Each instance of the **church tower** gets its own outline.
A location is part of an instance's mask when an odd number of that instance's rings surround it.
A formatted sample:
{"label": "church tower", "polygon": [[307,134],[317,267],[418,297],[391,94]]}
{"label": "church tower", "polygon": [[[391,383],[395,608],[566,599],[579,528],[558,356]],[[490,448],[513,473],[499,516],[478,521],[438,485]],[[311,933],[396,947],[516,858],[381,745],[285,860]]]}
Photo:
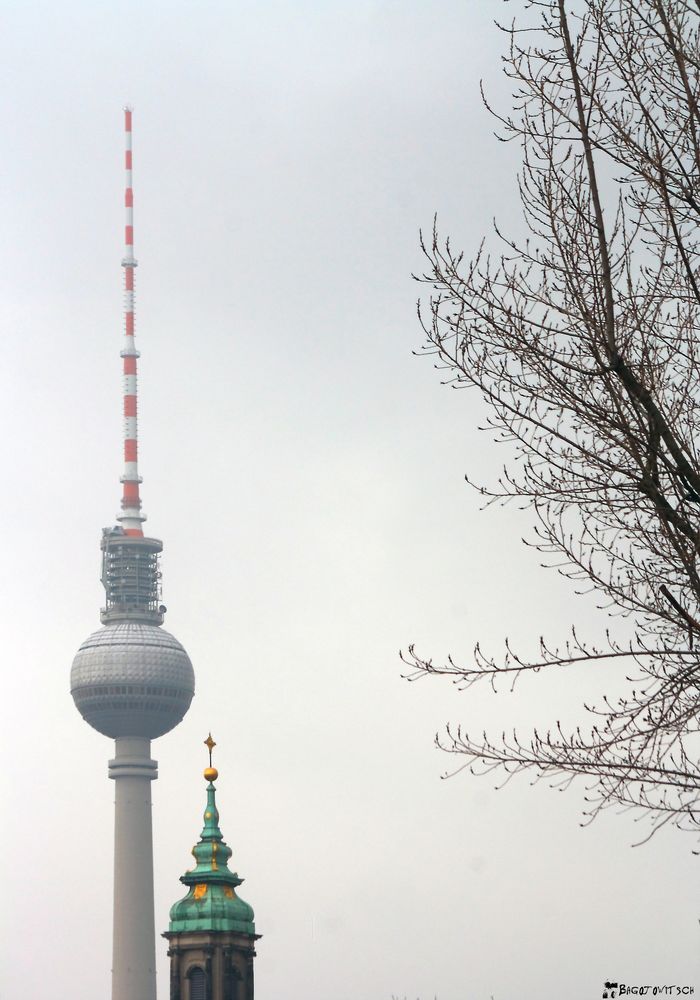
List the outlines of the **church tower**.
{"label": "church tower", "polygon": [[201,839],[192,850],[197,865],[179,879],[188,887],[187,895],[171,907],[169,929],[163,936],[169,941],[170,974],[170,1000],[254,1000],[253,962],[255,955],[255,941],[260,937],[255,932],[253,909],[237,895],[236,890],[243,880],[227,866],[233,852],[223,840],[219,824],[214,781],[218,780],[218,770],[212,766],[212,751],[215,744],[210,735],[205,742],[209,749],[209,766],[203,771],[207,786],[207,800]]}

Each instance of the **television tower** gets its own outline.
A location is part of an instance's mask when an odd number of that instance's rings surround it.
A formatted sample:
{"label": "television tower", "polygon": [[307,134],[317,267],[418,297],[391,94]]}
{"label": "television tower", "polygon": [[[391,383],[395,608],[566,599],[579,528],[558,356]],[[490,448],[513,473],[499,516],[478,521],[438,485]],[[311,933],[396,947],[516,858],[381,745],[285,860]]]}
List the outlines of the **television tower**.
{"label": "television tower", "polygon": [[115,740],[115,758],[109,761],[108,776],[115,781],[115,823],[112,1000],[156,1000],[151,781],[157,778],[157,762],[151,759],[151,741],[173,729],[184,718],[194,693],[194,675],[191,661],[181,644],[161,626],[166,608],[161,604],[159,560],[163,542],[144,535],[139,486],[137,434],[137,357],[134,336],[134,243],[132,169],[132,111],[124,109],[126,150],[125,251],[123,259],[125,299],[125,334],[122,351],[124,386],[124,444],[123,493],[117,527],[102,529],[102,582],[107,596],[100,615],[103,626],[84,641],[73,660],[70,691],[81,715],[95,730]]}

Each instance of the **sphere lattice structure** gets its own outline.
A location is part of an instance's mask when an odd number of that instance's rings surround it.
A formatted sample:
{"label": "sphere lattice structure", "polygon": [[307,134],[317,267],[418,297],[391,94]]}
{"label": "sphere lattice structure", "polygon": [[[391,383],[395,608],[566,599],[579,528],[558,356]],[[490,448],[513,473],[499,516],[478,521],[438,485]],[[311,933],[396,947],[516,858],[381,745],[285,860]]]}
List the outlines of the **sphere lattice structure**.
{"label": "sphere lattice structure", "polygon": [[160,627],[138,622],[109,624],[89,636],[80,647],[74,659],[71,672],[71,693],[77,708],[85,720],[100,733],[113,738],[131,736],[154,739],[168,732],[181,721],[188,709],[194,693],[194,674],[191,662],[185,650],[175,637]]}

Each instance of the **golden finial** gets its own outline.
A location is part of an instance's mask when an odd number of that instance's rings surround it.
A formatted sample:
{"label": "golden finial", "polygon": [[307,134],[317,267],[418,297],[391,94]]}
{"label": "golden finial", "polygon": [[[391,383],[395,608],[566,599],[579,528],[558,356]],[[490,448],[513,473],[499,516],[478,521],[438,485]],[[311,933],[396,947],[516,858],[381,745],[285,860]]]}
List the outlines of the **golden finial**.
{"label": "golden finial", "polygon": [[203,742],[208,747],[209,757],[209,767],[205,768],[203,773],[206,780],[213,783],[218,777],[218,772],[216,768],[212,766],[212,754],[213,748],[217,745],[213,739],[210,732],[208,738]]}

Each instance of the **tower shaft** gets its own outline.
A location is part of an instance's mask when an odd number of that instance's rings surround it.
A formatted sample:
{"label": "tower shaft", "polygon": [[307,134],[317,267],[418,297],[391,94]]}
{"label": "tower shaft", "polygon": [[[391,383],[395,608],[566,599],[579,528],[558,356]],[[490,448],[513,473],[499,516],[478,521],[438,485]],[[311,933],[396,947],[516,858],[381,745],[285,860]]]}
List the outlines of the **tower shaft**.
{"label": "tower shaft", "polygon": [[152,833],[151,782],[157,777],[157,762],[150,758],[150,739],[121,737],[115,740],[115,758],[109,761],[109,777],[115,780],[114,920],[113,933],[112,1000],[156,1000],[155,939]]}

